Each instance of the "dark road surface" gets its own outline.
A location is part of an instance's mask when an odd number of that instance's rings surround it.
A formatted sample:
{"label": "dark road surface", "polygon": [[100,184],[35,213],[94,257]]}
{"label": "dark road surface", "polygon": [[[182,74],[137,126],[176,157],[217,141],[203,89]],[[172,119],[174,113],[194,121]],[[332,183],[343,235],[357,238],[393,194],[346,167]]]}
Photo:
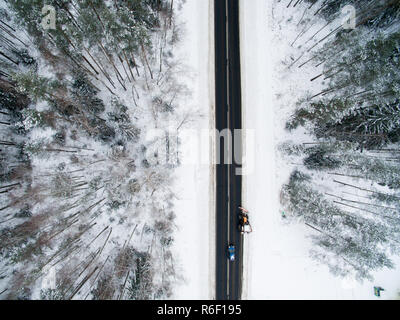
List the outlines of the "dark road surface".
{"label": "dark road surface", "polygon": [[[241,159],[241,140],[235,142],[234,129],[242,129],[241,102],[240,54],[239,37],[239,0],[214,0],[215,4],[215,70],[216,92],[216,129],[220,132],[225,129],[231,129],[233,139],[231,145],[221,137],[219,145],[220,162],[216,167],[216,183],[217,187],[216,210],[216,300],[239,300],[241,296],[242,264],[242,237],[238,229],[239,220],[238,213],[238,208],[241,204],[241,175],[236,175],[236,169],[242,166],[235,164],[233,157],[234,152],[240,156],[235,159]],[[232,263],[228,259],[227,247],[230,243],[236,246],[236,259]],[[231,161],[225,158],[225,151],[230,155]],[[238,151],[233,148],[238,145]]]}

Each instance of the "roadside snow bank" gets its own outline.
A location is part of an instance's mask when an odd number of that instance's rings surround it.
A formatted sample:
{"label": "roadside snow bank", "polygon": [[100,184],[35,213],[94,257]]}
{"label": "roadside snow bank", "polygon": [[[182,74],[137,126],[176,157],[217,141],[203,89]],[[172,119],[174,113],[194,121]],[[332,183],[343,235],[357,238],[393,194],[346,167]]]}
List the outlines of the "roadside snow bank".
{"label": "roadside snow bank", "polygon": [[187,78],[187,84],[192,92],[190,100],[182,102],[193,106],[198,112],[194,119],[186,129],[190,129],[190,134],[181,135],[180,154],[181,165],[176,172],[177,177],[174,188],[177,198],[175,202],[177,229],[175,240],[175,250],[179,260],[178,271],[182,278],[181,284],[175,290],[173,299],[211,299],[213,294],[213,250],[214,246],[213,225],[210,208],[211,182],[211,169],[208,161],[210,153],[208,141],[201,140],[204,144],[200,144],[200,135],[202,131],[209,128],[209,122],[214,117],[209,113],[212,101],[210,88],[212,80],[210,70],[211,55],[210,38],[212,14],[210,18],[211,1],[188,0],[178,14],[179,23],[183,26],[183,38],[178,53],[183,64],[187,65],[192,72]]}

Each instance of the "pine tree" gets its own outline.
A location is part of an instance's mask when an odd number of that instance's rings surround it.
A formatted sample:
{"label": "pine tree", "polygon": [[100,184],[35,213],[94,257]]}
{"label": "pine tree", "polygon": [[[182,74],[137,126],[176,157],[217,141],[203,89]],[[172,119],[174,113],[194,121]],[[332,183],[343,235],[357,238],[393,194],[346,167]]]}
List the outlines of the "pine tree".
{"label": "pine tree", "polygon": [[20,73],[14,74],[13,79],[17,84],[17,88],[20,93],[29,95],[32,100],[36,102],[40,100],[48,100],[55,96],[51,93],[60,85],[57,81],[49,79],[45,77],[39,76],[32,71],[24,73]]}
{"label": "pine tree", "polygon": [[[329,264],[336,273],[344,275],[350,272],[356,273],[359,278],[371,278],[370,271],[380,269],[384,267],[393,268],[393,263],[387,255],[385,247],[390,246],[399,250],[398,241],[400,237],[400,227],[388,228],[387,224],[374,219],[364,217],[360,212],[351,213],[343,210],[330,201],[322,194],[314,189],[311,184],[311,177],[295,170],[291,176],[288,184],[284,186],[283,193],[290,199],[286,209],[295,216],[300,218],[317,233],[313,237],[314,242],[321,250],[315,249],[314,257]],[[331,253],[335,258],[333,263],[329,257]]]}

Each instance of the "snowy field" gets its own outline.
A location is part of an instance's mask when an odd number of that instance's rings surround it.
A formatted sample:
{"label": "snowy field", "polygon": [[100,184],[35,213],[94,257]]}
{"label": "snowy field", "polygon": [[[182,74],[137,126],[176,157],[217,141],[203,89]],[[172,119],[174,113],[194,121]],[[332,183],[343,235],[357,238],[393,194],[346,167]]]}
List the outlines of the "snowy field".
{"label": "snowy field", "polygon": [[[399,267],[395,270],[383,270],[373,273],[374,282],[366,281],[361,283],[351,278],[344,279],[333,276],[325,265],[321,265],[309,257],[311,242],[309,237],[314,231],[302,224],[287,224],[281,216],[282,212],[279,201],[279,195],[281,188],[296,165],[283,158],[277,150],[277,145],[290,139],[297,143],[307,142],[310,137],[305,134],[304,129],[298,129],[295,133],[290,134],[284,130],[286,121],[295,108],[295,103],[301,95],[308,90],[318,93],[324,83],[315,81],[311,84],[310,79],[318,74],[318,70],[310,64],[299,69],[298,65],[291,67],[299,56],[304,54],[303,61],[307,61],[307,53],[298,48],[298,42],[291,47],[301,29],[297,25],[305,11],[305,6],[299,5],[295,8],[286,8],[286,1],[241,0],[241,32],[243,105],[244,125],[246,129],[253,129],[255,133],[255,149],[248,156],[256,154],[254,170],[244,178],[243,205],[250,210],[254,232],[246,238],[245,250],[243,299],[377,299],[373,293],[373,286],[380,286],[386,288],[380,299],[399,299],[400,279]],[[318,20],[301,40],[306,40],[323,27],[326,22]],[[336,21],[319,33],[314,41],[321,39],[337,26]],[[400,267],[400,259],[394,259],[395,264]]]}

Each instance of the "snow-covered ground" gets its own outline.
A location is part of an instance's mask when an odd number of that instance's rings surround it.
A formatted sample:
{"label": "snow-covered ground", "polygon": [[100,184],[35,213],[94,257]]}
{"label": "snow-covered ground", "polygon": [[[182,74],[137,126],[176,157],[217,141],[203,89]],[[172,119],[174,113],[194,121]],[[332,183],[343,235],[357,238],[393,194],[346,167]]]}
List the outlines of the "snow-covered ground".
{"label": "snow-covered ground", "polygon": [[201,138],[201,134],[213,126],[213,105],[214,85],[212,33],[210,31],[213,24],[213,1],[203,0],[187,0],[181,11],[177,13],[179,22],[183,24],[184,31],[179,54],[183,63],[188,66],[191,71],[191,75],[187,77],[187,83],[192,91],[190,99],[186,102],[199,111],[198,117],[190,124],[190,131],[181,134],[180,157],[182,164],[177,171],[177,177],[174,188],[178,199],[175,201],[178,230],[176,234],[175,248],[178,259],[179,274],[183,277],[183,281],[175,290],[173,299],[209,299],[213,297],[215,284],[214,274],[215,266],[215,244],[214,219],[212,219],[214,194],[212,185],[214,181],[209,159],[212,154],[212,148],[208,138]]}
{"label": "snow-covered ground", "polygon": [[[289,68],[304,51],[304,56],[301,61],[306,62],[308,53],[304,49],[298,47],[299,43],[303,43],[325,25],[325,21],[317,21],[294,46],[290,45],[301,30],[297,25],[305,11],[305,5],[287,9],[284,2],[260,0],[240,0],[243,105],[244,125],[246,129],[253,129],[255,133],[255,149],[249,152],[256,155],[253,171],[244,177],[243,205],[249,209],[254,232],[246,238],[245,248],[243,299],[377,299],[373,293],[373,286],[380,286],[384,288],[381,299],[395,299],[399,297],[400,285],[400,270],[383,270],[373,273],[374,281],[361,283],[350,278],[344,279],[333,276],[325,265],[321,265],[308,257],[312,242],[308,237],[313,231],[302,224],[288,224],[282,219],[279,198],[280,189],[287,180],[295,165],[282,157],[277,150],[278,143],[291,139],[298,143],[306,142],[308,137],[302,128],[291,135],[284,130],[285,123],[294,109],[296,100],[308,90],[318,93],[324,84],[322,80],[311,83],[310,79],[318,74],[318,69],[310,64],[298,69],[300,62]],[[317,38],[321,39],[336,27],[334,22],[319,33]],[[395,264],[400,267],[400,259],[394,259]]]}

